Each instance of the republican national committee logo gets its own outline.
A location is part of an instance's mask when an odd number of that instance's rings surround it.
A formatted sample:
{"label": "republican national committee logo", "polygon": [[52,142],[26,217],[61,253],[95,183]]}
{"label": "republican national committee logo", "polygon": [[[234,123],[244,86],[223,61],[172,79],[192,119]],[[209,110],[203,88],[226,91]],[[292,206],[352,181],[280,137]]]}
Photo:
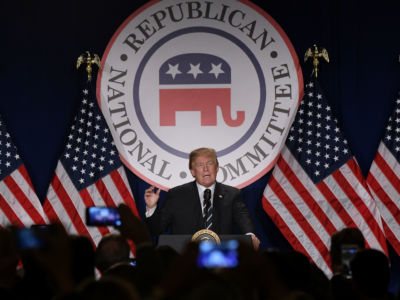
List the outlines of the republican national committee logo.
{"label": "republican national committee logo", "polygon": [[139,177],[161,188],[166,189],[192,180],[188,167],[188,156],[191,150],[201,147],[212,147],[217,151],[220,167],[216,180],[234,186],[243,187],[255,181],[272,168],[283,145],[303,93],[303,81],[297,56],[287,36],[275,21],[266,13],[249,1],[222,0],[218,1],[187,1],[166,0],[150,2],[131,15],[119,28],[110,41],[103,56],[101,72],[98,77],[97,94],[100,106],[111,130],[122,160]]}

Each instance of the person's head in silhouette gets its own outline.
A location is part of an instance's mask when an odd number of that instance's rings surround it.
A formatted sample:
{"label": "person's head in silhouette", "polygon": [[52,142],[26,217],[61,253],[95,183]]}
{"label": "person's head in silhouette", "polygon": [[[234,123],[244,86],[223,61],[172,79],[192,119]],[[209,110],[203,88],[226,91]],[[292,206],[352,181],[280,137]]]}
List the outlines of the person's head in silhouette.
{"label": "person's head in silhouette", "polygon": [[103,237],[99,243],[95,253],[95,264],[99,271],[103,273],[114,264],[124,262],[128,262],[130,258],[129,259],[130,248],[128,243],[125,238],[118,234],[108,234]]}
{"label": "person's head in silhouette", "polygon": [[355,288],[355,291],[361,299],[385,299],[388,292],[388,288],[390,281],[390,273],[389,260],[383,252],[373,249],[364,249],[357,252],[352,259],[350,263],[350,268],[351,268],[353,284]]}
{"label": "person's head in silhouette", "polygon": [[358,228],[344,228],[339,231],[334,233],[331,238],[330,254],[331,260],[332,269],[334,274],[347,273],[349,266],[348,264],[349,260],[345,258],[346,251],[351,249],[351,251],[365,248],[365,241],[363,236],[361,232]]}
{"label": "person's head in silhouette", "polygon": [[71,252],[71,267],[72,277],[75,283],[78,284],[89,278],[94,278],[94,256],[95,254],[94,249],[90,240],[88,237],[80,235],[73,235],[69,236]]}

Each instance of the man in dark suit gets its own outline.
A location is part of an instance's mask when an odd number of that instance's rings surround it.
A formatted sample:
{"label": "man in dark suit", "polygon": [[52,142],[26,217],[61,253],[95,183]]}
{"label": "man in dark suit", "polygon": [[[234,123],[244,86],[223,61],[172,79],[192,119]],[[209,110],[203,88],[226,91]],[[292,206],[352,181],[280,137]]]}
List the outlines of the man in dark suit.
{"label": "man in dark suit", "polygon": [[149,226],[152,235],[158,235],[170,228],[173,234],[193,234],[199,230],[204,229],[209,229],[219,234],[233,234],[235,224],[242,234],[251,234],[254,247],[257,249],[260,243],[258,239],[254,234],[254,227],[247,209],[242,200],[241,193],[239,189],[216,182],[216,178],[219,167],[215,150],[208,148],[200,148],[191,152],[189,158],[189,169],[195,181],[178,186],[169,190],[164,204],[161,209],[155,209],[159,198],[160,189],[156,191],[153,185],[145,191],[146,213],[146,222]]}

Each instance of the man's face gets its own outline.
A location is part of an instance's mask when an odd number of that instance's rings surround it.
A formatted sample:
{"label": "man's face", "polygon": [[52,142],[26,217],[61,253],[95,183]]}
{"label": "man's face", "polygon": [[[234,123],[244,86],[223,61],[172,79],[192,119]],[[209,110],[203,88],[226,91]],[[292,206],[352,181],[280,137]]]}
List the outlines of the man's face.
{"label": "man's face", "polygon": [[192,163],[190,171],[192,175],[200,185],[207,187],[211,186],[216,180],[216,176],[219,168],[216,162],[212,156],[197,156]]}

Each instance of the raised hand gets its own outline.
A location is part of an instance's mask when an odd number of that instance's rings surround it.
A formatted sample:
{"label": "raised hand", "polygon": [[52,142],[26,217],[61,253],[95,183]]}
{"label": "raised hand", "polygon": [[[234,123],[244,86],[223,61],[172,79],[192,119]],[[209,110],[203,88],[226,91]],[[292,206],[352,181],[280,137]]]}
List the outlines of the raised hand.
{"label": "raised hand", "polygon": [[156,192],[154,186],[150,186],[149,188],[145,190],[144,198],[146,205],[146,209],[148,210],[153,208],[156,206],[159,199],[160,191],[158,188]]}

